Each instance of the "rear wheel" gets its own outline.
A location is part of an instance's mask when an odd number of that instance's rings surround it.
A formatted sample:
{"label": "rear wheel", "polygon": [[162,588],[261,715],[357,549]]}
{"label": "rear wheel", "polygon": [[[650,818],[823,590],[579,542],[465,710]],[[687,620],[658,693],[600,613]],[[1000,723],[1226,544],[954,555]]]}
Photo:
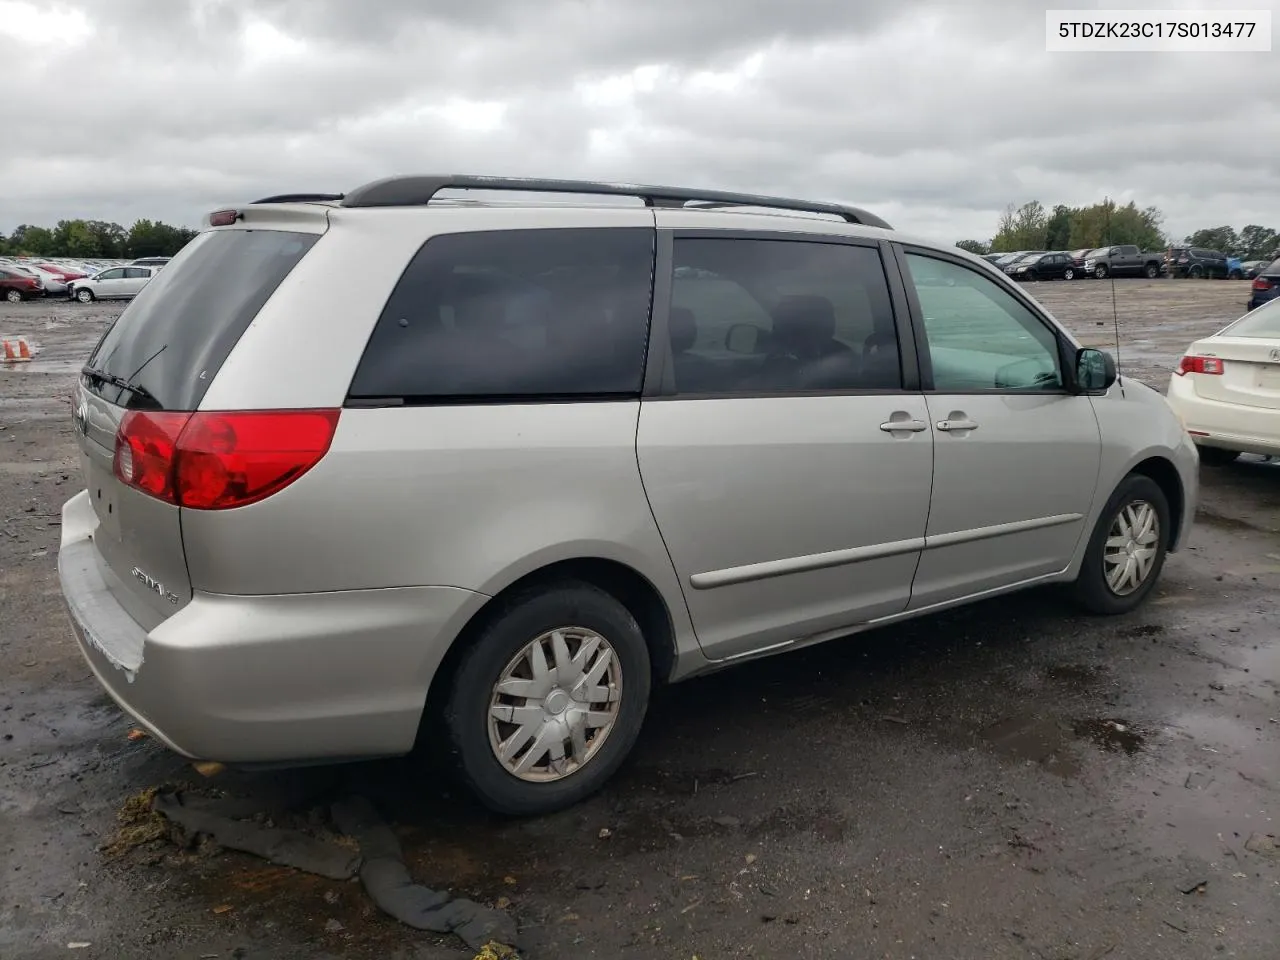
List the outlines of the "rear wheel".
{"label": "rear wheel", "polygon": [[1201,464],[1212,467],[1224,466],[1236,461],[1241,456],[1239,452],[1216,447],[1197,446]]}
{"label": "rear wheel", "polygon": [[5,300],[10,303],[17,303],[23,301],[23,296],[20,290],[10,288],[5,293]]}
{"label": "rear wheel", "polygon": [[567,581],[517,595],[489,620],[460,659],[442,715],[449,750],[459,778],[487,808],[501,814],[523,816],[543,814],[569,807],[600,789],[620,767],[636,742],[647,710],[651,681],[649,652],[639,626],[629,611],[610,594],[583,582]]}
{"label": "rear wheel", "polygon": [[1141,605],[1154,587],[1163,567],[1170,538],[1171,524],[1168,500],[1158,484],[1145,475],[1131,474],[1118,485],[1102,513],[1089,542],[1080,572],[1073,586],[1075,600],[1090,613],[1113,615],[1127,613]]}
{"label": "rear wheel", "polygon": [[95,298],[93,293],[90,289],[82,287],[77,289],[75,293],[75,299],[81,303],[91,303]]}

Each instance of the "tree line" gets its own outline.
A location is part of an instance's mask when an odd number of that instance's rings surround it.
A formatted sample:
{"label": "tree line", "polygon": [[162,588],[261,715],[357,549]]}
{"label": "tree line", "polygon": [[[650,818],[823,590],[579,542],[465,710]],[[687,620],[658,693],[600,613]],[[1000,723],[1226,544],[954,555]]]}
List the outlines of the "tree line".
{"label": "tree line", "polygon": [[[1162,229],[1163,215],[1156,207],[1139,208],[1133,201],[1122,206],[1108,200],[1089,206],[1075,207],[1059,204],[1048,210],[1037,200],[1017,206],[1010,204],[1001,215],[995,234],[989,241],[962,240],[955,245],[977,254],[1031,250],[1071,250],[1117,244],[1135,244],[1143,250],[1162,250],[1180,243]],[[1181,245],[1209,248],[1247,260],[1280,256],[1280,231],[1251,223],[1237,232],[1230,226],[1201,229],[1184,238]]]}
{"label": "tree line", "polygon": [[127,229],[119,224],[101,221],[77,219],[60,221],[52,228],[26,224],[20,225],[8,235],[0,233],[0,256],[63,257],[77,259],[132,259],[140,257],[172,256],[196,235],[197,231],[156,221],[140,219]]}

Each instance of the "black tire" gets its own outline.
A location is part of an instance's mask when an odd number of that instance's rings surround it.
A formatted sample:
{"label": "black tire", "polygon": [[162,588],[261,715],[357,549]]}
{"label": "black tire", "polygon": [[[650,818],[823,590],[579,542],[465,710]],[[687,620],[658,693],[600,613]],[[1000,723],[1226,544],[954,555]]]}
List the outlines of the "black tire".
{"label": "black tire", "polygon": [[1198,265],[1194,265],[1188,269],[1187,274],[1188,278],[1198,279],[1202,278],[1204,274],[1202,267]]}
{"label": "black tire", "polygon": [[24,298],[20,290],[16,289],[8,289],[5,293],[5,300],[10,303],[16,303],[21,302]]}
{"label": "black tire", "polygon": [[1228,465],[1236,461],[1241,456],[1239,452],[1216,447],[1198,446],[1199,459],[1202,465],[1212,467],[1219,467]]}
{"label": "black tire", "polygon": [[1098,279],[1105,279],[1108,275],[1108,269],[1106,265],[1102,264],[1097,264],[1094,269],[1094,276]]}
{"label": "black tire", "polygon": [[[1142,604],[1158,581],[1166,558],[1171,532],[1170,508],[1165,494],[1153,480],[1140,474],[1129,474],[1117,487],[1108,501],[1091,536],[1080,571],[1071,591],[1077,604],[1090,613],[1111,616],[1128,613]],[[1145,580],[1131,593],[1123,595],[1117,593],[1108,585],[1105,573],[1104,550],[1111,529],[1121,511],[1131,504],[1144,501],[1155,509],[1160,527],[1155,560]]]}
{"label": "black tire", "polygon": [[1033,270],[1029,270],[1025,276],[1025,280],[1031,282],[1037,282],[1039,279],[1038,274]]}
{"label": "black tire", "polygon": [[[636,743],[647,711],[651,684],[651,667],[648,649],[639,625],[629,611],[610,594],[582,581],[566,581],[537,588],[515,596],[489,618],[459,660],[442,713],[448,740],[446,748],[458,779],[483,805],[495,813],[512,816],[535,816],[571,807],[599,790],[619,769]],[[582,767],[559,780],[539,783],[522,780],[504,768],[490,744],[488,722],[494,686],[507,664],[531,641],[552,630],[572,625],[596,631],[612,645],[621,669],[622,695],[615,724],[596,753]]]}
{"label": "black tire", "polygon": [[1064,271],[1063,278],[1064,280],[1071,281],[1075,279],[1075,273],[1074,268],[1068,268]]}
{"label": "black tire", "polygon": [[92,290],[88,288],[77,288],[73,297],[79,302],[85,304],[93,302],[96,298]]}
{"label": "black tire", "polygon": [[1149,279],[1154,279],[1160,276],[1160,268],[1157,264],[1149,263],[1144,267],[1144,275]]}

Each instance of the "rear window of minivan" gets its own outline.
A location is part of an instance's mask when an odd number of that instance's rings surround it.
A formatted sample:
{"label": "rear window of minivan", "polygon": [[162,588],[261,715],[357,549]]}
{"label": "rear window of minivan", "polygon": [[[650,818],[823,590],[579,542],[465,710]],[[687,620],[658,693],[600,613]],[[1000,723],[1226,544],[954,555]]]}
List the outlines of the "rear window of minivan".
{"label": "rear window of minivan", "polygon": [[[223,363],[265,302],[317,241],[320,235],[290,231],[233,229],[207,231],[194,238],[163,270],[157,271],[112,325],[92,353],[87,366],[97,372],[127,380],[153,398],[149,405],[176,411],[196,410]],[[91,388],[113,403],[141,405],[138,395],[94,379]]]}

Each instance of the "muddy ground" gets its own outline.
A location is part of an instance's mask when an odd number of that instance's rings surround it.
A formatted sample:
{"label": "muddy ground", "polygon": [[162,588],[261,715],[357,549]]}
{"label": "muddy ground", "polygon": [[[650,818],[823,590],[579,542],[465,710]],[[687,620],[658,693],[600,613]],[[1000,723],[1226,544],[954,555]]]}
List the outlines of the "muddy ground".
{"label": "muddy ground", "polygon": [[[1071,960],[1229,957],[1272,960],[1280,953],[1280,858],[1266,837],[1280,833],[1280,638],[1275,627],[1280,570],[1280,468],[1254,459],[1203,473],[1202,514],[1187,551],[1171,559],[1157,595],[1140,613],[1113,620],[1081,619],[1053,593],[1035,592],[736,669],[666,691],[655,704],[632,766],[602,796],[549,819],[503,823],[479,814],[404,761],[287,773],[226,774],[208,781],[149,740],[128,740],[129,722],[100,692],[72,643],[54,569],[60,504],[77,490],[67,398],[74,372],[116,307],[40,303],[0,306],[0,335],[28,335],[40,348],[34,363],[0,372],[0,958],[443,958],[471,956],[455,941],[414,932],[376,913],[359,887],[271,866],[246,855],[152,841],[112,859],[102,852],[123,801],[149,787],[185,783],[260,798],[265,811],[283,795],[310,797],[302,809],[338,790],[364,791],[393,819],[415,878],[485,902],[511,904],[528,958],[1029,958]],[[1130,373],[1162,387],[1181,348],[1241,313],[1244,283],[1124,280],[1115,284],[1122,361]],[[1036,284],[1035,295],[1090,343],[1111,343],[1111,283]]]}

